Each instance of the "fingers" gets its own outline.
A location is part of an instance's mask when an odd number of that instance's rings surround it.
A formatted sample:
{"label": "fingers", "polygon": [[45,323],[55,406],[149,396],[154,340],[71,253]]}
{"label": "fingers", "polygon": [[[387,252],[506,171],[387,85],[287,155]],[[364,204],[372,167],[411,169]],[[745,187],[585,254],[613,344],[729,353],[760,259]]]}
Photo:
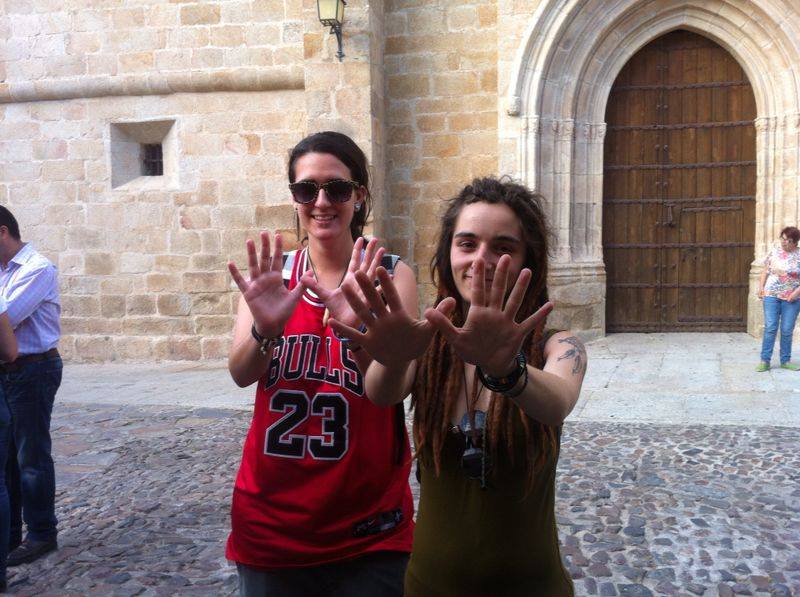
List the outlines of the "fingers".
{"label": "fingers", "polygon": [[242,294],[246,293],[247,287],[247,282],[246,282],[236,266],[233,262],[228,262],[228,268],[231,275],[234,281]]}
{"label": "fingers", "polygon": [[527,335],[533,331],[537,326],[542,323],[553,309],[553,303],[548,301],[534,313],[520,323],[520,326],[523,332],[523,335]]}
{"label": "fingers", "polygon": [[359,297],[356,290],[349,286],[342,286],[341,290],[346,300],[355,314],[365,325],[369,326],[374,319],[373,315],[366,303]]}
{"label": "fingers", "polygon": [[498,310],[502,310],[508,281],[508,275],[510,260],[510,255],[502,255],[499,260],[495,269],[491,287],[488,306]]}
{"label": "fingers", "polygon": [[283,250],[282,235],[276,232],[275,237],[275,248],[271,266],[272,271],[281,272],[283,265]]}
{"label": "fingers", "polygon": [[324,302],[329,298],[331,292],[321,286],[314,276],[312,272],[308,271],[301,276],[300,281],[306,288],[308,288],[318,297]]}
{"label": "fingers", "polygon": [[246,239],[246,245],[249,276],[251,281],[256,279],[260,272],[258,261],[256,254],[255,242],[251,239]]}
{"label": "fingers", "polygon": [[385,304],[380,294],[369,277],[362,271],[358,271],[355,276],[356,281],[371,311],[374,316],[381,316],[387,313]]}
{"label": "fingers", "polygon": [[386,269],[382,267],[377,267],[376,274],[381,286],[375,288],[376,292],[382,292],[384,298],[389,308],[392,312],[398,312],[404,308],[402,301],[395,285],[391,277]]}
{"label": "fingers", "polygon": [[363,237],[359,237],[355,242],[348,267],[348,272],[354,272],[358,270],[360,266],[364,239]]}
{"label": "fingers", "polygon": [[485,263],[483,259],[479,257],[474,261],[471,282],[471,299],[470,304],[481,307],[485,306],[486,297],[485,286]]}
{"label": "fingers", "polygon": [[259,265],[259,269],[260,273],[264,273],[270,270],[271,265],[270,258],[270,241],[268,232],[262,231],[260,234],[261,247]]}
{"label": "fingers", "polygon": [[458,336],[458,330],[450,321],[447,315],[438,308],[430,308],[426,309],[424,316],[427,321],[436,329],[441,332],[447,341],[452,342],[456,340]]}
{"label": "fingers", "polygon": [[331,318],[328,323],[337,335],[352,340],[358,344],[362,344],[366,334],[342,323],[333,318]]}
{"label": "fingers", "polygon": [[505,313],[510,315],[513,320],[516,321],[516,317],[523,300],[529,284],[532,277],[532,273],[530,269],[524,268],[520,273],[509,295],[504,311]]}

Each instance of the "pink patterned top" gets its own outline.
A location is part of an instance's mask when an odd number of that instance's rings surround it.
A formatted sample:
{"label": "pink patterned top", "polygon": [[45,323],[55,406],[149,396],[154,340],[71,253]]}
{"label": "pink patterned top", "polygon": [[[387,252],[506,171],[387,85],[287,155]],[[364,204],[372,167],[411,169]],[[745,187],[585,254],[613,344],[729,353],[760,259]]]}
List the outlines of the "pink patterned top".
{"label": "pink patterned top", "polygon": [[800,286],[800,248],[788,253],[779,247],[775,247],[765,258],[764,264],[768,269],[768,275],[764,289],[764,296],[772,296],[786,301],[794,290]]}

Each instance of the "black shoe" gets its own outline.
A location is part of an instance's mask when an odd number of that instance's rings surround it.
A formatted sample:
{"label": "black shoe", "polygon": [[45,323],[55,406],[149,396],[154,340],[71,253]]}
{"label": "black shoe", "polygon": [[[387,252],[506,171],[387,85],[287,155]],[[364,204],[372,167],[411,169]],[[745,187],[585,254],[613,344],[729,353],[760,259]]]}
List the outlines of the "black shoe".
{"label": "black shoe", "polygon": [[46,554],[55,550],[58,548],[57,541],[55,538],[45,541],[34,541],[26,538],[19,546],[9,553],[6,566],[11,567],[32,562]]}

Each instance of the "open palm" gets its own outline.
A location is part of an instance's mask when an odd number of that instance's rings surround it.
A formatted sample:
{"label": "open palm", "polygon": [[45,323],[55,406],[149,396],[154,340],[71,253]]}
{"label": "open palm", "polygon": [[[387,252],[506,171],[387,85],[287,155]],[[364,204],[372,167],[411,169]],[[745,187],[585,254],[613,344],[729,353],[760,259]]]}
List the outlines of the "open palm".
{"label": "open palm", "polygon": [[423,354],[430,342],[434,331],[432,325],[425,319],[417,320],[411,317],[404,307],[393,280],[384,267],[378,267],[376,272],[380,285],[380,292],[365,273],[357,272],[354,277],[361,293],[350,287],[343,288],[343,293],[349,304],[359,321],[364,323],[366,329],[358,330],[335,319],[331,320],[330,325],[337,333],[350,339],[366,350],[373,359],[388,367],[404,364],[414,360]]}
{"label": "open palm", "polygon": [[462,360],[480,367],[487,375],[502,376],[512,370],[514,360],[520,349],[524,338],[540,325],[552,309],[552,303],[547,303],[520,323],[515,320],[531,278],[531,271],[526,268],[521,271],[505,302],[510,257],[505,255],[499,260],[488,296],[486,291],[485,264],[481,258],[474,263],[471,284],[471,301],[465,322],[460,328],[455,326],[444,313],[455,305],[455,299],[449,297],[441,303],[450,302],[451,307],[443,309],[428,309],[425,314],[428,321],[440,331]]}
{"label": "open palm", "polygon": [[325,305],[330,315],[340,322],[353,327],[359,327],[360,321],[345,297],[343,290],[348,287],[357,294],[362,294],[355,277],[357,272],[362,272],[371,280],[375,279],[377,267],[380,265],[385,249],[378,246],[378,239],[370,239],[364,251],[364,239],[360,238],[355,241],[350,261],[345,275],[339,287],[331,290],[322,287],[311,271],[305,272],[302,279],[305,286],[311,289]]}
{"label": "open palm", "polygon": [[256,328],[260,334],[270,338],[280,335],[293,312],[304,289],[302,281],[290,292],[284,284],[282,276],[282,239],[279,233],[275,235],[275,252],[270,258],[270,241],[268,232],[261,232],[261,246],[260,259],[256,255],[255,243],[249,238],[246,243],[248,262],[249,280],[243,277],[233,262],[228,263],[230,273],[241,292],[251,312]]}

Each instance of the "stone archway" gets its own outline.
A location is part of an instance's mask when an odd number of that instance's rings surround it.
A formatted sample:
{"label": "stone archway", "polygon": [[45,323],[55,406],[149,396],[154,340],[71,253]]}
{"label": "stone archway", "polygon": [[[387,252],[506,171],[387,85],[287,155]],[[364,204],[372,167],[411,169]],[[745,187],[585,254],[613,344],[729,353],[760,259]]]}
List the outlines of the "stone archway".
{"label": "stone archway", "polygon": [[[800,220],[800,207],[797,196],[800,167],[800,12],[784,0],[646,0],[588,0],[544,0],[535,13],[519,47],[509,86],[506,114],[501,114],[500,171],[511,172],[547,197],[557,238],[550,287],[564,322],[592,337],[604,334],[605,273],[601,241],[604,116],[609,92],[618,72],[639,49],[658,36],[679,28],[694,31],[717,42],[736,58],[752,83],[757,106],[757,157],[755,259],[751,268],[751,289],[760,270],[758,263],[783,226]],[[752,291],[748,312],[748,332],[758,333],[761,311]]]}

